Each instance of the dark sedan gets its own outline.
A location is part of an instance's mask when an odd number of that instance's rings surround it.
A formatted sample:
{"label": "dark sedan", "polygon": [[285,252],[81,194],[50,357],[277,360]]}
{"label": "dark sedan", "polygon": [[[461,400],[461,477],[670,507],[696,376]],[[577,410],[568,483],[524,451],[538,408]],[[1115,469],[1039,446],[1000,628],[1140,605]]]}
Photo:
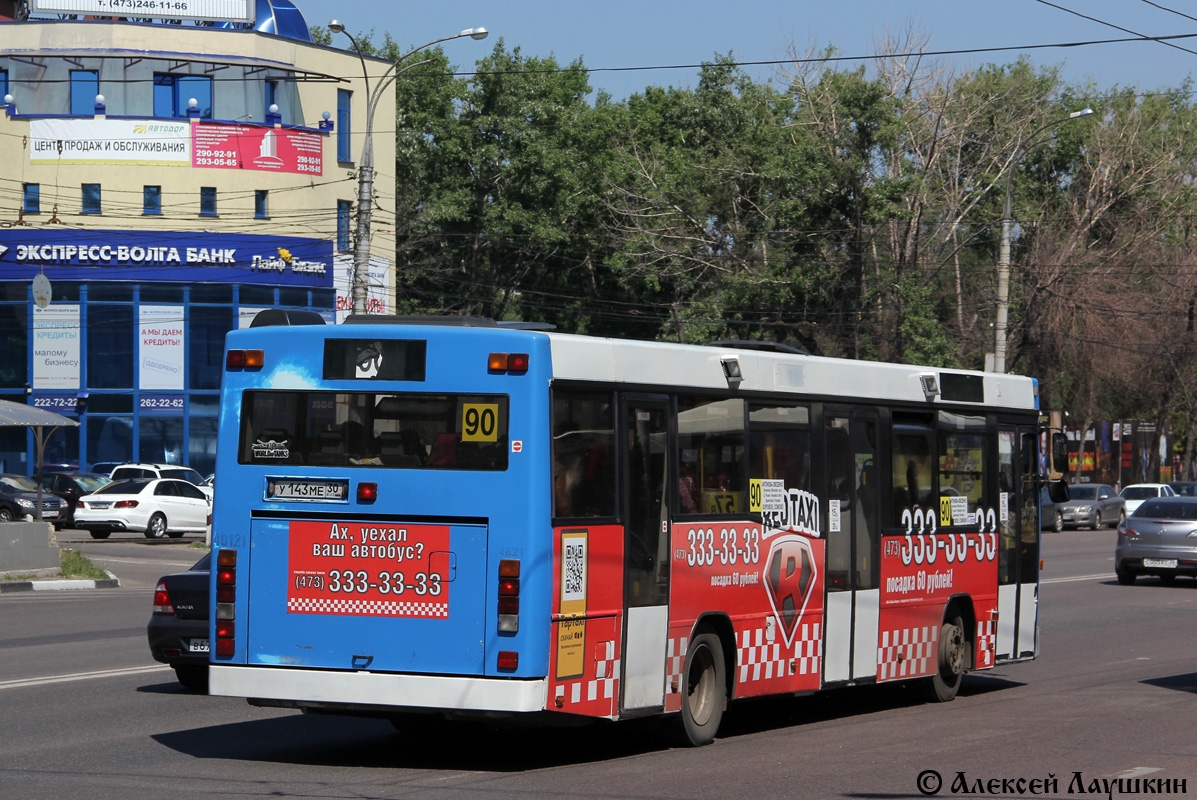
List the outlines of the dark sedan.
{"label": "dark sedan", "polygon": [[94,492],[111,481],[106,474],[93,473],[65,472],[63,473],[47,473],[42,476],[42,484],[43,488],[57,495],[65,500],[68,505],[63,514],[63,524],[73,524],[74,514],[75,509],[81,496]]}
{"label": "dark sedan", "polygon": [[211,554],[209,552],[187,571],[164,576],[159,580],[154,595],[153,613],[147,629],[150,650],[154,660],[171,665],[183,687],[196,691],[207,692],[209,653],[209,587]]}
{"label": "dark sedan", "polygon": [[[32,479],[20,474],[0,474],[0,522],[30,520],[36,519],[39,497],[38,484]],[[41,518],[59,528],[63,523],[62,516],[66,507],[66,501],[54,494],[42,489],[40,493],[41,511]]]}
{"label": "dark sedan", "polygon": [[1197,497],[1160,497],[1144,501],[1124,523],[1119,526],[1115,554],[1115,572],[1120,583],[1127,585],[1134,583],[1138,575],[1155,575],[1162,583],[1171,584],[1179,574],[1197,578]]}

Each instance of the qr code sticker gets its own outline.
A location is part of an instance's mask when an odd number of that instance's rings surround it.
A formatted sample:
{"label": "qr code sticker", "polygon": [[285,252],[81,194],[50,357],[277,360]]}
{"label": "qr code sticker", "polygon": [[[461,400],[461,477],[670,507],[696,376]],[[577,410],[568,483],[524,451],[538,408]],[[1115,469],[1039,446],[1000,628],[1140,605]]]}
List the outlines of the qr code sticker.
{"label": "qr code sticker", "polygon": [[570,537],[563,540],[562,579],[562,601],[567,601],[585,600],[586,588],[586,539],[581,537],[575,538]]}

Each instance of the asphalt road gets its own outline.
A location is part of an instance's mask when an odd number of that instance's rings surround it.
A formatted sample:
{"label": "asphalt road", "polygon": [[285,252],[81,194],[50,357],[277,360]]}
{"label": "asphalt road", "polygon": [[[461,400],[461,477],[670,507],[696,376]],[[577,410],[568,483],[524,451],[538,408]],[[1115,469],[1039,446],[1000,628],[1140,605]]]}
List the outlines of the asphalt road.
{"label": "asphalt road", "polygon": [[[922,798],[917,782],[933,787],[932,769],[942,777],[940,796],[1090,796],[1108,778],[1185,779],[1188,794],[1197,794],[1197,624],[1197,580],[1164,587],[1151,578],[1123,588],[1112,574],[1112,531],[1045,534],[1040,659],[966,678],[960,697],[947,705],[927,705],[905,687],[874,687],[732,705],[718,741],[704,749],[672,748],[668,721],[654,720],[562,730],[508,731],[463,726],[442,740],[397,734],[385,721],[303,715],[249,707],[244,701],[189,694],[147,656],[144,631],[156,575],[186,567],[200,555],[183,544],[155,545],[131,539],[77,544],[123,580],[121,589],[0,594],[0,798],[188,798],[192,797],[469,798]],[[997,780],[996,791],[951,792],[960,772],[968,782]],[[1016,781],[1049,780],[1054,775],[1056,792],[1016,793]]]}

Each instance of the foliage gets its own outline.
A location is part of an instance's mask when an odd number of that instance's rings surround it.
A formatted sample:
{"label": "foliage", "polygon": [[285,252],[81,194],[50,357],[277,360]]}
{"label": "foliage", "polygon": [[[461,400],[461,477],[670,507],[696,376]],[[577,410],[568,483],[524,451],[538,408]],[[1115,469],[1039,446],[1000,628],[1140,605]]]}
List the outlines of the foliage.
{"label": "foliage", "polygon": [[[570,331],[676,340],[761,339],[796,345],[817,354],[981,368],[994,343],[995,273],[1007,185],[1013,225],[1009,366],[1041,378],[1044,407],[1068,408],[1076,418],[1197,416],[1197,262],[1192,255],[1197,113],[1187,82],[1171,93],[1066,84],[1056,68],[1037,68],[1024,60],[954,74],[917,54],[921,41],[887,42],[891,56],[868,68],[840,69],[824,51],[770,82],[752,80],[728,53],[704,65],[694,88],[649,87],[621,101],[592,93],[584,62],[526,55],[501,41],[464,76],[438,48],[420,52],[427,63],[404,72],[396,82],[396,306],[402,311],[545,321]],[[392,60],[403,54],[389,36],[376,48],[365,34],[363,50]],[[1088,105],[1097,112],[1093,118],[1066,121],[1069,113]]]}

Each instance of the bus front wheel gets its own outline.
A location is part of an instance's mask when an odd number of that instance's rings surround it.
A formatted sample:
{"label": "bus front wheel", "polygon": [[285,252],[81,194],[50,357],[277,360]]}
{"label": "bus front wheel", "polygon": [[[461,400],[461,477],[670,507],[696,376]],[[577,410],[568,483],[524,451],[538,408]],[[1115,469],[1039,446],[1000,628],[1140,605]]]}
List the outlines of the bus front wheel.
{"label": "bus front wheel", "polygon": [[963,677],[966,648],[963,622],[959,616],[943,623],[940,631],[937,652],[937,671],[927,681],[926,686],[928,698],[934,702],[948,702],[956,696]]}
{"label": "bus front wheel", "polygon": [[688,648],[683,669],[682,716],[684,733],[688,744],[695,746],[705,745],[713,741],[719,727],[727,702],[726,670],[721,641],[714,633],[708,631],[695,636]]}

